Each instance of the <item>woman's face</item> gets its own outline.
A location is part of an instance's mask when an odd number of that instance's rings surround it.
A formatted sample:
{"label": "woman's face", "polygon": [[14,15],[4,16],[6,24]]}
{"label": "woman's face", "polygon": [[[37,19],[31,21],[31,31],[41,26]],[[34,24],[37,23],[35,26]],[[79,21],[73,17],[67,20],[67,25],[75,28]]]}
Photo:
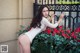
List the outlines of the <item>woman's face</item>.
{"label": "woman's face", "polygon": [[43,17],[48,17],[49,11],[47,7],[44,7],[42,11]]}

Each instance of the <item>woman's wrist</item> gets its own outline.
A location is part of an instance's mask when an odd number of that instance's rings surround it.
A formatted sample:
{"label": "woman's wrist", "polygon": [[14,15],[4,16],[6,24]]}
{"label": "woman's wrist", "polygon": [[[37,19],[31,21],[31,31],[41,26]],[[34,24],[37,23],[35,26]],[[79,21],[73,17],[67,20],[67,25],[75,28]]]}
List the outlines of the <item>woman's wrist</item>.
{"label": "woman's wrist", "polygon": [[62,21],[61,17],[57,23],[60,24],[61,20]]}
{"label": "woman's wrist", "polygon": [[63,12],[60,16],[58,23],[59,25],[62,20],[64,16]]}

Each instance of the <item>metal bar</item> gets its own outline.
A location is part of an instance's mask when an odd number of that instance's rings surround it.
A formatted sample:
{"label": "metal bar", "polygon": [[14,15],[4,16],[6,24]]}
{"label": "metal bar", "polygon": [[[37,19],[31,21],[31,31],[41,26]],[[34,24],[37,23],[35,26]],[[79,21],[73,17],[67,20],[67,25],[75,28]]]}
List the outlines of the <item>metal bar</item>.
{"label": "metal bar", "polygon": [[41,0],[39,0],[40,5],[41,4]]}
{"label": "metal bar", "polygon": [[49,0],[48,0],[48,4],[49,4]]}
{"label": "metal bar", "polygon": [[45,0],[45,4],[46,4],[46,0]]}
{"label": "metal bar", "polygon": [[64,28],[66,31],[66,19],[67,19],[65,15],[64,22]]}
{"label": "metal bar", "polygon": [[54,0],[54,4],[56,4],[56,0]]}
{"label": "metal bar", "polygon": [[71,27],[71,5],[69,5],[69,10],[70,8],[69,13],[69,18],[68,21],[69,19],[68,26],[70,29]]}
{"label": "metal bar", "polygon": [[68,26],[70,29],[71,27],[71,12],[69,12],[69,17],[68,21],[69,19]]}
{"label": "metal bar", "polygon": [[35,0],[36,5],[37,4],[37,0]]}
{"label": "metal bar", "polygon": [[[45,3],[47,5],[48,3],[48,6],[55,6],[56,8],[57,5],[61,6],[62,5],[68,5],[69,7],[70,8],[66,10],[62,9],[64,10],[57,9],[59,10],[55,9],[51,9],[50,11],[54,11],[55,14],[56,11],[60,12],[58,11],[63,12],[61,11],[65,12],[69,12],[69,16],[68,20],[69,22],[68,23],[68,27],[71,28],[71,22],[72,20],[71,21],[72,15],[71,17],[71,12],[76,12],[77,14],[76,15],[76,19],[75,17],[77,23],[78,21],[79,14],[80,10],[79,12],[78,7],[79,4],[57,4],[56,3],[57,0],[54,0],[54,4],[52,4],[52,0],[44,0],[44,5]],[[41,1],[40,2],[42,1],[42,3],[41,4],[37,4],[37,1],[34,8],[35,9],[34,12],[36,13],[38,7],[42,5],[43,3],[43,0],[39,0]],[[72,5],[77,5],[77,10],[74,11],[71,9]],[[65,28],[66,30],[66,26],[67,22],[66,24],[67,19],[66,17],[64,21],[65,22],[64,26],[65,24]],[[73,26],[72,27],[74,27],[74,23],[75,25],[74,21],[75,21],[73,18]],[[71,1],[73,0],[68,0],[70,1]],[[56,17],[58,18],[57,15]],[[55,22],[55,21],[54,20],[54,22]],[[73,29],[74,29],[75,28],[73,28]],[[67,0],[66,0],[66,1],[67,1]]]}
{"label": "metal bar", "polygon": [[52,4],[52,0],[51,0],[51,4]]}
{"label": "metal bar", "polygon": [[78,18],[79,14],[78,9],[78,5],[76,5],[77,7],[77,14],[76,19],[76,23],[78,23]]}
{"label": "metal bar", "polygon": [[43,0],[42,1],[42,6],[43,4]]}
{"label": "metal bar", "polygon": [[74,20],[75,22],[75,18],[73,18],[73,22],[72,31],[74,31],[74,27],[75,23]]}

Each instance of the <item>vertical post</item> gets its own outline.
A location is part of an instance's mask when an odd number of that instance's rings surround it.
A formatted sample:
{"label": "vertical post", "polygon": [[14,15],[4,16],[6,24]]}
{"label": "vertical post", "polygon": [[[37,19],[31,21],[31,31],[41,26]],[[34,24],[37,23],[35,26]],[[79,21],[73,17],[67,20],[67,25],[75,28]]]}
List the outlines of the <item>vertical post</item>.
{"label": "vertical post", "polygon": [[71,5],[72,1],[72,0],[69,1]]}
{"label": "vertical post", "polygon": [[41,4],[41,0],[39,0],[39,4]]}
{"label": "vertical post", "polygon": [[74,24],[75,18],[73,18],[73,22],[72,31],[74,31],[74,27],[75,23]]}
{"label": "vertical post", "polygon": [[49,5],[49,0],[47,1],[48,3]]}
{"label": "vertical post", "polygon": [[45,4],[46,4],[46,0],[45,0]]}
{"label": "vertical post", "polygon": [[35,0],[36,5],[37,4],[37,0]]}
{"label": "vertical post", "polygon": [[51,4],[52,4],[52,0],[51,0]]}
{"label": "vertical post", "polygon": [[78,5],[76,5],[77,7],[77,9],[76,14],[77,12],[76,19],[76,23],[78,23],[78,18],[79,14],[78,9]]}
{"label": "vertical post", "polygon": [[68,21],[69,19],[68,25],[69,23],[68,27],[71,28],[71,12],[69,12],[69,18]]}
{"label": "vertical post", "polygon": [[[54,6],[56,6],[55,3],[56,5],[56,0],[54,0]],[[55,13],[55,7],[54,9],[54,15]],[[55,22],[55,17],[54,19],[54,24]]]}
{"label": "vertical post", "polygon": [[37,7],[38,2],[37,4],[37,0],[35,0],[35,3],[33,5],[33,17],[37,16],[36,15]]}
{"label": "vertical post", "polygon": [[64,21],[64,28],[66,31],[66,19],[67,19],[65,15],[64,18],[65,16]]}
{"label": "vertical post", "polygon": [[42,1],[42,6],[43,4],[43,0]]}
{"label": "vertical post", "polygon": [[58,3],[57,2],[57,0],[54,0],[54,4]]}
{"label": "vertical post", "polygon": [[69,5],[69,17],[68,21],[69,19],[68,26],[70,29],[71,27],[71,5]]}
{"label": "vertical post", "polygon": [[54,0],[54,4],[56,4],[56,0]]}

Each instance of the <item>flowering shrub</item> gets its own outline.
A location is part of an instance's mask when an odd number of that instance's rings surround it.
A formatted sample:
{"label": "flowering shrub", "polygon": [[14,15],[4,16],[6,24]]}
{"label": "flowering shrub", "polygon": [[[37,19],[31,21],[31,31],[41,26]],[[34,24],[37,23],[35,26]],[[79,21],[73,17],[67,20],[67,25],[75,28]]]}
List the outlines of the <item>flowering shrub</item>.
{"label": "flowering shrub", "polygon": [[[80,36],[80,27],[76,29],[72,32],[72,30],[70,29],[65,30],[64,31],[63,26],[59,26],[59,27],[53,29],[49,28],[48,28],[44,31],[38,34],[34,39],[31,45],[31,53],[80,53],[80,38],[79,40]],[[23,31],[18,33],[20,34],[29,30],[30,30],[28,26],[27,30],[21,30]]]}
{"label": "flowering shrub", "polygon": [[[59,26],[56,28],[52,29],[52,35],[55,36],[53,35],[58,35],[68,39],[71,39],[72,38],[78,41],[79,43],[80,41],[79,42],[80,35],[80,27],[75,29],[73,32],[71,29],[65,29],[67,30],[63,29],[63,26]],[[48,28],[44,31],[49,34],[51,33],[51,29],[49,28]]]}

